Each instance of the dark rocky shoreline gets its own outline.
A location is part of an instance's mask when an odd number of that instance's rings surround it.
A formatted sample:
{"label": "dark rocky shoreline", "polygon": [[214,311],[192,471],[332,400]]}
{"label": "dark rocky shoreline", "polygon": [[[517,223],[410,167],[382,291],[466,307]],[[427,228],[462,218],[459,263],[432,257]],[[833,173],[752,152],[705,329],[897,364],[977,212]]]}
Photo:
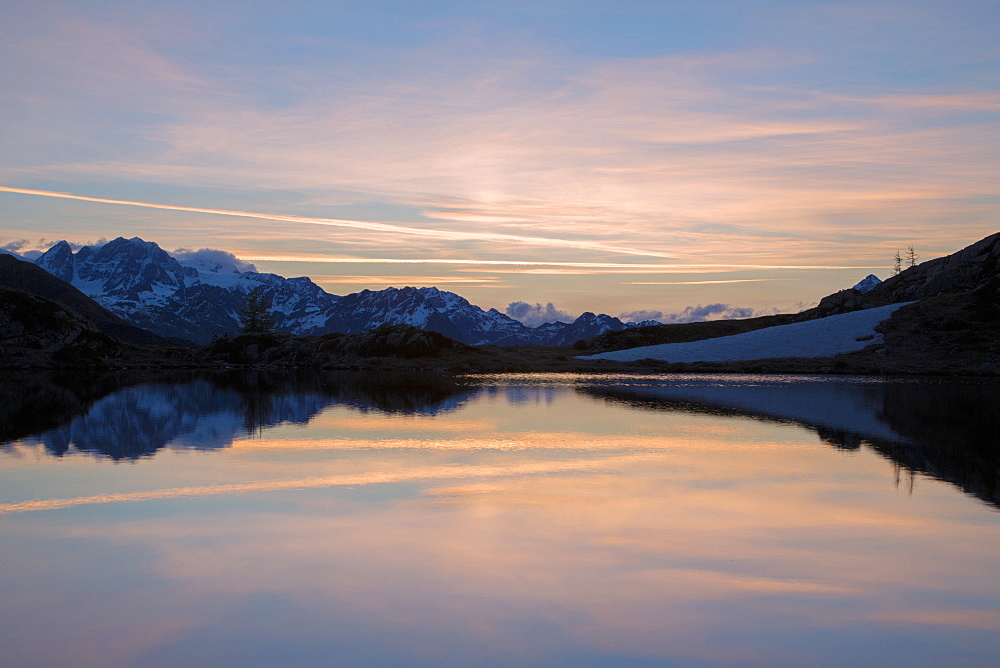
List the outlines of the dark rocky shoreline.
{"label": "dark rocky shoreline", "polygon": [[986,348],[981,343],[923,346],[923,321],[919,310],[885,332],[886,343],[861,351],[828,358],[776,358],[750,361],[675,363],[647,360],[624,362],[582,359],[578,355],[591,353],[573,347],[499,346],[470,347],[433,332],[426,332],[406,325],[386,326],[360,334],[301,337],[288,334],[252,334],[221,338],[206,347],[132,347],[92,332],[58,348],[31,347],[12,351],[8,348],[0,358],[0,368],[28,370],[232,369],[411,372],[455,375],[476,373],[535,372],[588,373],[737,373],[909,375],[1000,375],[1000,357],[995,353],[996,341]]}

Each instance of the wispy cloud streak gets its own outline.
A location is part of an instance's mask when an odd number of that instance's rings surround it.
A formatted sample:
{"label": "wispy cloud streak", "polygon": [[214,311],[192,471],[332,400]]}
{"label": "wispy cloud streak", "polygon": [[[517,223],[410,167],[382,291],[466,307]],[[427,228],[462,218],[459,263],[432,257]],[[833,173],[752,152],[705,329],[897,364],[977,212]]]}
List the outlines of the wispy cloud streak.
{"label": "wispy cloud streak", "polygon": [[771,278],[758,278],[756,279],[742,279],[720,280],[696,281],[644,281],[624,282],[618,283],[621,285],[691,285],[714,284],[741,283],[786,280],[791,280],[793,279]]}
{"label": "wispy cloud streak", "polygon": [[0,504],[0,514],[65,509],[79,506],[134,502],[193,497],[228,495],[262,492],[314,489],[342,486],[351,486],[437,479],[474,478],[529,475],[575,471],[584,471],[607,467],[616,464],[645,460],[657,456],[650,454],[603,458],[596,461],[534,462],[512,466],[477,466],[427,467],[395,472],[377,472],[314,477],[297,479],[183,487],[114,494],[103,494],[80,497],[44,499]]}
{"label": "wispy cloud streak", "polygon": [[328,276],[314,274],[309,277],[315,282],[321,284],[374,285],[382,284],[389,285],[413,285],[434,286],[444,284],[488,284],[500,282],[500,277],[431,276],[409,275],[350,275]]}
{"label": "wispy cloud streak", "polygon": [[443,258],[336,258],[332,257],[287,255],[281,256],[236,253],[239,259],[246,261],[260,261],[349,264],[421,264],[554,267],[606,269],[625,269],[629,270],[642,269],[658,270],[663,269],[711,269],[715,268],[738,269],[866,269],[889,268],[889,265],[866,266],[846,265],[794,265],[760,264],[706,263],[671,263],[667,264],[579,262],[547,261],[467,259]]}
{"label": "wispy cloud streak", "polygon": [[657,257],[676,257],[672,254],[626,248],[591,242],[487,232],[469,232],[420,228],[365,221],[343,219],[310,217],[232,210],[192,207],[128,200],[92,197],[58,192],[0,186],[0,192],[38,196],[106,204],[130,206],[153,209],[278,221],[284,222],[358,229],[401,235],[410,235],[454,241],[506,241],[530,245],[599,251],[631,255]]}

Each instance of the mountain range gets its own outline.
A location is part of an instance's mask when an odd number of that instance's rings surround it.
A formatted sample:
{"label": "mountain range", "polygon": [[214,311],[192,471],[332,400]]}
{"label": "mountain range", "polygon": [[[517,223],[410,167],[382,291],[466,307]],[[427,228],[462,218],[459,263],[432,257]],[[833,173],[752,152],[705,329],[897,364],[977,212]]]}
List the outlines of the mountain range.
{"label": "mountain range", "polygon": [[[586,328],[608,316],[582,316],[577,322],[528,328],[472,306],[459,296],[432,288],[367,291],[343,297],[328,295],[307,280],[237,270],[238,260],[220,251],[178,252],[178,259],[139,239],[114,241],[125,250],[117,254],[58,246],[38,264],[0,254],[0,368],[202,369],[259,368],[474,373],[525,371],[570,371],[579,373],[642,370],[802,373],[891,373],[1000,374],[1000,236],[998,232],[954,253],[908,267],[881,283],[870,276],[855,286],[824,297],[817,306],[800,312],[744,319],[630,327],[587,337]],[[854,340],[872,342],[859,351],[827,357],[749,359],[730,362],[680,362],[662,361],[611,362],[593,357],[601,352],[725,337],[839,315],[891,305],[901,305],[872,334]],[[206,301],[183,305],[212,315],[212,297],[225,296],[234,311],[240,307],[249,288],[270,285],[272,293],[284,297],[280,314],[285,324],[307,318],[335,331],[302,336],[289,332],[221,337],[202,347],[148,333],[108,311],[77,288],[42,269],[46,265],[132,317],[155,322],[160,315],[193,329],[198,324],[167,308],[181,296],[206,293]],[[566,342],[583,335],[569,346],[516,345],[474,346],[409,323],[378,323],[386,314],[440,330],[486,332],[497,342],[526,331],[536,341],[555,332]],[[329,304],[323,311],[309,292]]]}
{"label": "mountain range", "polygon": [[275,274],[241,270],[231,265],[192,256],[180,261],[153,242],[119,237],[99,247],[85,246],[74,252],[67,241],[58,242],[33,261],[37,266],[74,287],[128,323],[163,337],[176,337],[204,345],[216,337],[236,334],[239,330],[238,314],[244,309],[248,292],[262,287],[270,302],[277,330],[305,336],[333,333],[358,333],[386,325],[408,325],[442,334],[469,345],[567,345],[602,333],[658,323],[654,321],[627,323],[606,314],[584,313],[571,323],[551,322],[532,328],[494,309],[484,310],[456,294],[433,287],[410,287],[367,290],[343,296],[329,294],[306,277],[286,278]]}

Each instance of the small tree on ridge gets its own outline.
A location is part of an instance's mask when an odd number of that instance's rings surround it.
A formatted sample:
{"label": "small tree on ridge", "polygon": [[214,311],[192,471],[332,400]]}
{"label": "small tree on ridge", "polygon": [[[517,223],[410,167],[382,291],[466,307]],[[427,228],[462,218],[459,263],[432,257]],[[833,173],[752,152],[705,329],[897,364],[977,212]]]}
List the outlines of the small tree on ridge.
{"label": "small tree on ridge", "polygon": [[275,324],[274,317],[270,310],[270,300],[266,294],[263,286],[258,286],[247,293],[245,309],[238,315],[241,333],[267,333],[273,331]]}

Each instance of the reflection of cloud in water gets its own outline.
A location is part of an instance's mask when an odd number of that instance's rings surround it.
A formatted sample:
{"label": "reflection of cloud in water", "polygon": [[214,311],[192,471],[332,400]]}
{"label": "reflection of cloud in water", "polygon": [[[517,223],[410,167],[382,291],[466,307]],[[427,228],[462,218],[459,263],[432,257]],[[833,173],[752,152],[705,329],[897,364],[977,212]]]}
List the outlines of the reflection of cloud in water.
{"label": "reflection of cloud in water", "polygon": [[[202,657],[247,656],[256,636],[321,648],[329,656],[351,656],[351,642],[374,644],[363,664],[469,665],[484,662],[574,665],[587,650],[603,665],[629,665],[637,656],[662,664],[713,663],[755,665],[763,656],[776,663],[802,664],[819,655],[845,662],[919,663],[927,623],[962,623],[992,631],[990,617],[974,610],[996,600],[994,581],[977,582],[992,566],[989,553],[951,550],[978,530],[993,538],[996,526],[963,527],[951,507],[937,515],[914,512],[913,504],[885,503],[894,496],[872,482],[865,461],[818,449],[819,457],[861,475],[846,483],[855,492],[834,502],[822,491],[826,476],[766,476],[788,453],[764,453],[730,442],[733,457],[700,459],[699,478],[733,482],[750,473],[755,484],[703,487],[684,477],[673,458],[608,462],[620,475],[593,476],[583,472],[544,477],[512,476],[444,487],[362,508],[330,495],[312,495],[289,507],[287,499],[253,499],[264,503],[251,522],[234,521],[225,503],[195,522],[184,516],[87,525],[66,522],[67,531],[109,543],[175,589],[165,592],[161,616],[186,622],[168,641],[125,663],[176,663],[183,650],[198,647]],[[990,636],[964,628],[948,652],[960,652]],[[796,462],[799,474],[814,470],[816,448]],[[293,603],[276,614],[267,596],[282,597]],[[848,648],[831,653],[829,643],[849,636]],[[134,626],[149,624],[147,616],[135,615]],[[915,628],[899,627],[913,613]],[[954,596],[940,595],[946,579]],[[891,624],[891,637],[878,623]],[[954,578],[956,567],[968,576]]]}
{"label": "reflection of cloud in water", "polygon": [[438,479],[496,477],[516,477],[530,475],[586,471],[651,459],[654,455],[631,455],[594,460],[579,460],[548,462],[528,462],[510,466],[493,466],[483,465],[469,466],[429,467],[393,472],[376,472],[283,480],[174,488],[115,494],[102,494],[83,497],[24,501],[0,505],[0,514],[69,508],[84,505],[134,502],[151,500],[239,494],[256,492],[368,485]]}
{"label": "reflection of cloud in water", "polygon": [[[210,450],[229,447],[242,436],[281,424],[307,424],[331,406],[345,406],[354,414],[341,424],[333,417],[331,437],[285,442],[279,447],[338,450],[519,450],[630,451],[663,449],[664,443],[635,434],[592,437],[577,423],[587,415],[577,412],[563,432],[542,433],[553,426],[535,425],[530,439],[516,431],[483,430],[484,420],[420,422],[423,418],[453,411],[474,399],[525,408],[559,406],[572,387],[582,394],[638,408],[733,415],[802,425],[818,433],[825,442],[843,449],[872,448],[901,467],[948,481],[988,503],[1000,506],[1000,454],[995,434],[1000,433],[1000,395],[991,384],[821,377],[671,375],[667,376],[533,375],[480,377],[463,385],[442,377],[405,378],[367,374],[238,374],[199,376],[184,381],[134,384],[94,399],[80,415],[67,414],[62,425],[21,440],[25,444],[39,443],[55,456],[82,451],[117,460],[133,460],[150,456],[162,448]],[[414,423],[418,432],[407,438],[368,433],[354,439],[349,434],[387,416]],[[687,444],[675,434],[668,447],[710,447],[705,439]],[[278,447],[264,440],[242,441],[249,447]],[[46,411],[44,424],[51,424],[58,411]],[[15,383],[4,390],[15,397],[20,387]],[[16,447],[7,447],[8,456],[20,454]]]}
{"label": "reflection of cloud in water", "polygon": [[599,438],[584,432],[549,432],[533,431],[519,439],[508,435],[488,435],[466,438],[420,437],[416,438],[300,439],[283,438],[279,441],[239,441],[239,447],[258,449],[331,450],[411,450],[416,451],[441,450],[482,451],[486,450],[509,451],[544,451],[549,450],[598,452],[675,450],[686,447],[705,451],[714,449],[712,443],[700,438],[672,438],[668,440],[658,437],[646,437],[629,434],[621,436],[603,435]]}
{"label": "reflection of cloud in water", "polygon": [[[808,664],[817,658],[843,664],[995,663],[998,591],[995,572],[996,514],[942,484],[927,480],[911,498],[892,489],[885,462],[865,450],[852,457],[821,445],[783,418],[696,402],[601,396],[572,390],[580,379],[566,378],[539,392],[426,390],[390,395],[384,385],[245,382],[214,384],[220,404],[204,415],[225,428],[246,429],[246,423],[218,420],[212,415],[242,415],[233,400],[251,402],[255,416],[281,416],[286,397],[317,397],[334,405],[305,429],[282,429],[235,441],[238,449],[202,457],[162,455],[124,468],[88,459],[10,462],[0,543],[7,615],[0,634],[8,663],[65,665],[304,664],[410,665],[545,664]],[[954,422],[975,423],[969,411],[988,408],[978,390],[939,392],[904,383],[872,385],[857,395],[871,399],[887,428],[900,435],[895,454],[971,483],[958,463],[978,441]],[[767,379],[630,378],[616,386],[759,384]],[[436,407],[463,402],[464,410],[427,417]],[[948,457],[946,433],[962,441]]]}

